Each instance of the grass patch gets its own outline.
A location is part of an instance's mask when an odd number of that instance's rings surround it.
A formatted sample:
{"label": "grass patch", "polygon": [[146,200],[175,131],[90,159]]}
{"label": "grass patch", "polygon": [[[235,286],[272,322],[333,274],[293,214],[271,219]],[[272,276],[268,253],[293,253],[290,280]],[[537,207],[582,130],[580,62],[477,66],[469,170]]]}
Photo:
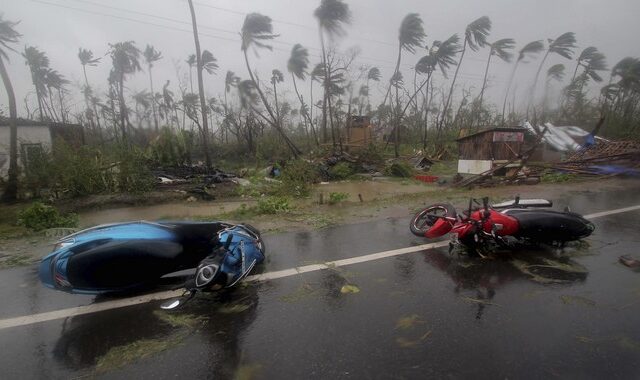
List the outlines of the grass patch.
{"label": "grass patch", "polygon": [[19,254],[15,255],[11,255],[5,258],[0,258],[0,269],[4,269],[22,266],[26,266],[32,264],[36,261],[33,257],[23,254]]}
{"label": "grass patch", "polygon": [[164,322],[176,328],[181,327],[189,328],[191,329],[205,322],[207,318],[201,316],[197,316],[190,314],[182,314],[170,313],[162,311],[153,311],[154,315]]}
{"label": "grass patch", "polygon": [[573,180],[577,178],[575,174],[555,172],[550,172],[543,174],[541,177],[541,181],[544,183],[561,183]]}
{"label": "grass patch", "polygon": [[349,195],[348,193],[340,192],[330,192],[329,195],[328,204],[333,205],[342,202],[348,199]]}

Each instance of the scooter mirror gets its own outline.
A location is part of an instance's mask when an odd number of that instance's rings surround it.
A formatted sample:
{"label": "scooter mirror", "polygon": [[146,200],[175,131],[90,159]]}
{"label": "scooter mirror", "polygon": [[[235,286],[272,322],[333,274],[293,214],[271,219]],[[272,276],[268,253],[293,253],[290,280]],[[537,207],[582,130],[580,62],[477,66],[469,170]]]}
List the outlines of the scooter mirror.
{"label": "scooter mirror", "polygon": [[182,298],[177,298],[168,301],[160,305],[161,309],[167,310],[171,310],[177,308],[180,304],[184,303],[182,302]]}

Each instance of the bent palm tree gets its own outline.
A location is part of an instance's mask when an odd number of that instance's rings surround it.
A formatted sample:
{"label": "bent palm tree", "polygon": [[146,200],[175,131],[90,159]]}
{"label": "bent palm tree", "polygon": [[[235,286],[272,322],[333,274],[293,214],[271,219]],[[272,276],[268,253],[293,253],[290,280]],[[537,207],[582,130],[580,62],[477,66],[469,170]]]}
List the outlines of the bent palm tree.
{"label": "bent palm tree", "polygon": [[[393,87],[395,88],[395,98],[396,104],[395,108],[394,139],[394,153],[396,158],[399,157],[400,129],[400,114],[399,116],[400,109],[399,90],[401,81],[397,80],[401,77],[400,68],[402,51],[405,50],[411,53],[415,53],[416,48],[422,45],[423,41],[426,36],[423,26],[423,22],[417,13],[409,13],[403,20],[399,29],[398,42],[398,53],[396,65],[392,79],[396,79]],[[389,94],[392,84],[390,81],[390,87],[386,94]]]}
{"label": "bent palm tree", "polygon": [[140,51],[135,45],[133,41],[119,42],[114,44],[110,44],[110,54],[113,66],[113,71],[117,85],[117,89],[119,101],[121,130],[123,141],[127,140],[127,134],[126,130],[129,124],[128,114],[124,96],[124,82],[127,76],[141,70],[139,61],[140,55]]}
{"label": "bent palm tree", "polygon": [[151,102],[154,124],[155,131],[158,132],[159,127],[158,122],[156,107],[155,94],[153,87],[153,83],[152,70],[154,63],[162,58],[162,53],[154,48],[153,46],[147,45],[143,53],[148,68],[149,74],[150,89],[152,97]]}
{"label": "bent palm tree", "polygon": [[45,53],[32,46],[25,46],[25,49],[22,55],[26,61],[26,65],[29,66],[34,87],[35,87],[40,121],[43,121],[45,115],[43,111],[44,107],[44,103],[43,99],[46,95],[44,81],[46,71],[49,67],[49,60]]}
{"label": "bent palm tree", "polygon": [[568,59],[571,59],[573,55],[573,50],[576,46],[575,34],[572,32],[567,32],[557,37],[555,40],[549,39],[549,45],[536,73],[530,95],[529,104],[527,108],[527,115],[534,100],[539,75],[548,56],[553,53]]}
{"label": "bent palm tree", "polygon": [[279,120],[269,104],[251,69],[248,58],[247,50],[252,47],[255,49],[261,48],[272,49],[266,42],[275,38],[277,35],[273,34],[272,22],[270,17],[257,13],[250,13],[245,18],[241,32],[241,49],[243,52],[247,69],[254,86],[270,118],[268,118],[261,113],[257,113],[266,120],[278,131],[293,154],[296,159],[301,152],[289,138],[284,131]]}
{"label": "bent palm tree", "polygon": [[552,81],[562,82],[565,74],[565,66],[562,64],[555,64],[548,69],[545,84],[545,90],[543,100],[543,116],[547,107],[547,103],[549,88]]}
{"label": "bent palm tree", "polygon": [[514,65],[508,81],[502,108],[502,123],[504,126],[505,116],[505,112],[507,99],[510,91],[511,85],[515,75],[518,65],[521,63],[527,63],[523,61],[528,57],[532,56],[544,50],[544,45],[541,40],[533,41],[525,45],[519,52],[518,57]]}
{"label": "bent palm tree", "polygon": [[465,30],[465,36],[461,53],[454,75],[450,89],[441,114],[441,118],[438,124],[438,129],[441,130],[443,126],[449,108],[451,104],[451,100],[459,70],[468,46],[473,51],[477,51],[481,48],[487,45],[487,38],[491,30],[492,23],[488,16],[482,16],[469,24]]}
{"label": "bent palm tree", "polygon": [[[86,72],[86,66],[95,67],[100,62],[100,58],[94,58],[93,52],[87,49],[79,48],[78,57],[83,69],[83,73],[85,81],[85,85],[84,94],[87,110],[92,110],[93,114],[96,118],[97,126],[99,127],[98,115],[97,110],[95,105],[92,101],[92,93],[91,88],[89,84],[88,79]],[[91,121],[93,124],[93,117],[91,117]]]}
{"label": "bent palm tree", "polygon": [[318,143],[312,119],[310,115],[309,108],[304,101],[303,97],[298,90],[296,78],[301,80],[305,80],[306,71],[309,64],[308,51],[300,43],[293,46],[290,57],[287,64],[287,69],[291,75],[295,91],[301,106],[300,110],[302,115],[308,122],[314,135],[317,144]]}
{"label": "bent palm tree", "polygon": [[330,93],[331,89],[331,85],[329,82],[331,76],[329,72],[327,55],[324,38],[325,34],[332,40],[345,34],[344,25],[351,23],[351,12],[347,4],[340,0],[321,0],[319,7],[315,9],[314,15],[318,21],[319,29],[319,34],[322,52],[322,67],[324,71],[324,89],[323,112],[323,130],[326,141],[327,113],[327,108],[324,103],[328,106],[329,118],[331,128],[334,149],[336,144],[334,131],[332,106]]}
{"label": "bent palm tree", "polygon": [[196,55],[195,54],[190,54],[185,62],[188,64],[189,68],[189,74],[190,88],[190,92],[193,93],[193,85],[192,70],[195,65],[196,65],[197,61]]}
{"label": "bent palm tree", "polygon": [[500,59],[505,62],[511,62],[513,55],[510,51],[514,48],[515,44],[514,40],[510,38],[506,38],[504,39],[500,39],[489,45],[490,47],[489,57],[488,58],[484,76],[483,83],[480,94],[478,105],[478,108],[481,112],[483,99],[485,88],[486,90],[487,77],[491,60],[494,55]]}
{"label": "bent palm tree", "polygon": [[9,60],[8,51],[15,51],[10,45],[16,44],[21,36],[14,28],[18,23],[4,20],[0,13],[0,73],[7,95],[9,106],[9,120],[10,134],[9,141],[10,145],[8,179],[2,198],[6,202],[14,201],[17,199],[18,187],[18,170],[17,147],[17,109],[15,96],[12,84],[4,62]]}

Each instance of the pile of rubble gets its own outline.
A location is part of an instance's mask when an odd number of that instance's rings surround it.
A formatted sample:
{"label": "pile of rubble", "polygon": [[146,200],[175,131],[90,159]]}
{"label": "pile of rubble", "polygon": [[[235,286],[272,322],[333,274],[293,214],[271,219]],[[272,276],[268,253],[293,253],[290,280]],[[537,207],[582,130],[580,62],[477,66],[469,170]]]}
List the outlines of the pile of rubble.
{"label": "pile of rubble", "polygon": [[640,142],[630,141],[615,141],[597,140],[594,145],[584,148],[579,149],[564,160],[550,166],[553,169],[576,174],[612,176],[625,174],[628,175],[636,175],[640,174]]}

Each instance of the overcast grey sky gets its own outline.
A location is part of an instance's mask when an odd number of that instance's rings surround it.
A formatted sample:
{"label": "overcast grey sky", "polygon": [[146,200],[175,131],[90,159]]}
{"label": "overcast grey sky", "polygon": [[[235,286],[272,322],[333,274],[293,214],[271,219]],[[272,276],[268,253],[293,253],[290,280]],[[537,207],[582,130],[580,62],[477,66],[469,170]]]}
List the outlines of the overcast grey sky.
{"label": "overcast grey sky", "polygon": [[[553,38],[567,31],[575,32],[580,49],[593,45],[605,54],[610,67],[625,56],[640,56],[640,45],[636,42],[640,31],[637,19],[640,14],[640,0],[454,0],[346,0],[353,13],[353,21],[346,37],[339,42],[338,48],[342,51],[357,45],[362,50],[353,67],[364,65],[380,67],[384,81],[371,91],[374,96],[384,91],[384,85],[393,70],[397,49],[397,31],[404,16],[411,12],[419,13],[424,21],[429,44],[435,39],[444,39],[455,33],[461,35],[469,22],[483,15],[488,15],[494,24],[489,41],[510,37],[516,40],[518,48],[533,40]],[[46,52],[53,67],[70,80],[78,111],[84,105],[78,93],[83,79],[77,55],[79,47],[91,49],[97,57],[107,53],[109,43],[132,40],[142,49],[149,43],[163,52],[164,59],[153,68],[156,91],[169,79],[175,93],[179,76],[184,79],[188,72],[184,61],[194,50],[187,0],[3,0],[2,11],[5,19],[20,22],[16,29],[23,35],[16,50],[22,51],[25,45],[33,45]],[[250,58],[264,81],[269,78],[272,69],[277,68],[286,74],[286,62],[293,43],[301,43],[310,50],[312,64],[319,62],[319,38],[313,12],[320,0],[195,0],[202,48],[212,51],[220,66],[216,76],[205,75],[205,86],[209,97],[222,94],[225,72],[230,69],[243,78],[248,76],[242,58],[238,34],[246,12],[260,12],[273,18],[275,31],[281,36],[273,42],[274,51],[261,51],[259,58],[252,54]],[[24,99],[28,94],[33,110],[35,100],[28,70],[20,54],[10,53],[9,73],[14,83],[20,115],[24,116]],[[488,49],[466,54],[459,76],[460,86],[474,86],[476,93],[480,88]],[[497,102],[503,96],[511,65],[493,60],[487,97]],[[104,92],[111,61],[106,56],[98,67],[88,69],[89,81],[94,88]],[[531,84],[537,64],[533,63],[520,68],[517,83],[520,98],[525,98],[524,92]],[[133,76],[127,83],[129,93],[147,88],[149,80],[145,71]],[[425,50],[421,50],[414,56],[405,54],[403,60],[404,78],[413,78],[409,71]],[[550,58],[546,66],[563,62],[567,67],[567,77],[571,76],[575,63],[561,58]],[[6,95],[3,89],[0,93],[0,108],[6,110]],[[285,76],[285,85],[290,84],[289,76]]]}

